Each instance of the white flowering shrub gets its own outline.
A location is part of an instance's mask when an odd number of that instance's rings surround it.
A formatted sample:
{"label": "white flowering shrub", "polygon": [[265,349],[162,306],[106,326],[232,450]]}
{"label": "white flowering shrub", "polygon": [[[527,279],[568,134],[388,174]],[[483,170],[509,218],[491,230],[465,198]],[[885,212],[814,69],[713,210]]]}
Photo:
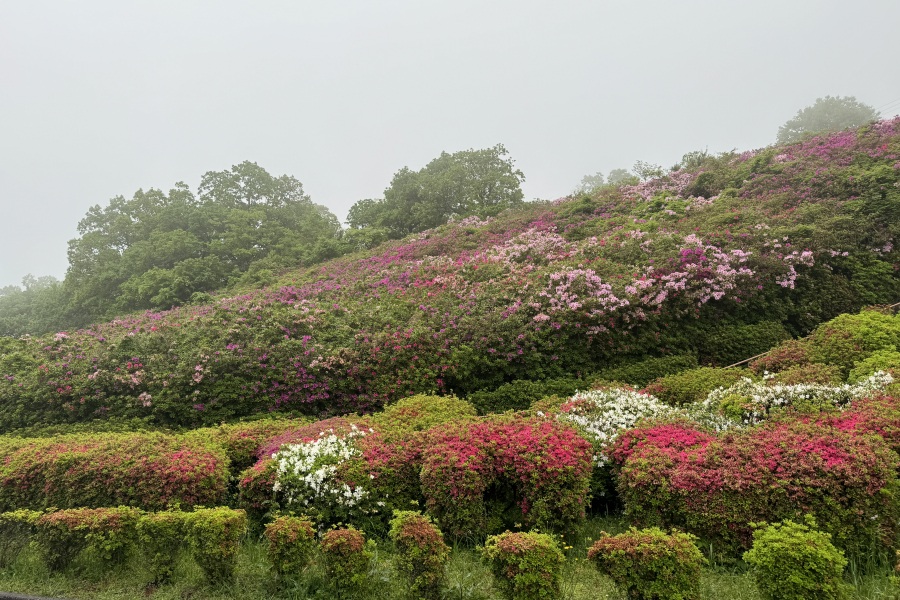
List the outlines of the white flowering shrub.
{"label": "white flowering shrub", "polygon": [[[790,407],[801,409],[830,408],[842,409],[852,401],[883,389],[893,381],[893,377],[889,374],[879,370],[871,376],[856,383],[831,386],[820,384],[768,385],[746,378],[727,388],[719,388],[711,392],[701,405],[711,413],[717,413],[738,420],[741,425],[753,425],[765,420],[774,412]],[[767,374],[764,379],[771,376]]]}
{"label": "white flowering shrub", "polygon": [[318,438],[304,443],[287,444],[271,456],[277,464],[277,474],[273,490],[280,497],[282,508],[298,510],[322,522],[356,518],[377,513],[386,503],[375,497],[361,485],[351,485],[341,479],[343,469],[361,454],[357,441],[375,432],[371,429],[361,429],[352,424],[350,431],[345,434],[336,433],[332,428],[320,433]]}
{"label": "white flowering shrub", "polygon": [[608,389],[578,392],[562,405],[558,419],[572,423],[582,431],[592,443],[595,451],[594,460],[596,467],[605,467],[609,461],[605,452],[624,430],[634,427],[640,419],[671,416],[677,413],[675,409],[663,403],[654,396],[627,389]]}

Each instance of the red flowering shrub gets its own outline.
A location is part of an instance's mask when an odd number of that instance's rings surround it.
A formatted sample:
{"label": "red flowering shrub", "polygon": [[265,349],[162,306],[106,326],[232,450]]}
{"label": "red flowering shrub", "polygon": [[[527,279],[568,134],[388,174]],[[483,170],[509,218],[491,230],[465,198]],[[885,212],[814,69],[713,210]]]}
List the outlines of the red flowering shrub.
{"label": "red flowering shrub", "polygon": [[176,502],[186,506],[220,503],[224,499],[228,478],[228,460],[223,450],[216,445],[158,433],[135,433],[131,434],[72,435],[45,439],[33,439],[5,456],[0,465],[0,509],[60,507],[95,507],[125,505],[137,506],[148,510],[159,509]]}
{"label": "red flowering shrub", "polygon": [[277,466],[274,460],[269,458],[259,460],[255,465],[242,472],[239,478],[239,505],[246,510],[252,519],[256,522],[260,521],[265,514],[275,507],[275,494],[273,487],[277,478]]}
{"label": "red flowering shrub", "polygon": [[35,541],[46,564],[51,571],[64,570],[81,551],[89,548],[107,563],[120,562],[127,548],[134,542],[137,523],[142,511],[127,507],[113,508],[71,509],[45,514],[35,520]]}
{"label": "red flowering shrub", "polygon": [[[591,445],[573,429],[558,423],[544,420],[504,416],[443,426],[432,431],[428,449],[423,454],[421,481],[429,512],[436,517],[443,530],[456,539],[487,531],[490,527],[485,515],[498,515],[512,506],[520,512],[515,518],[528,525],[555,527],[583,517],[591,476]],[[492,502],[500,504],[488,511],[485,504]]]}
{"label": "red flowering shrub", "polygon": [[874,433],[883,438],[894,451],[900,453],[900,398],[890,395],[876,395],[853,401],[851,405],[840,414],[825,416],[819,421],[844,431],[862,433]]}
{"label": "red flowering shrub", "polygon": [[316,535],[312,523],[309,519],[287,516],[283,516],[274,520],[266,526],[264,534],[268,542],[268,554],[279,579],[300,573],[308,563],[315,548]]}
{"label": "red flowering shrub", "polygon": [[898,457],[880,437],[802,421],[775,422],[745,431],[714,436],[684,424],[667,424],[636,429],[619,436],[611,456],[621,466],[617,486],[631,520],[642,526],[652,525],[683,528],[732,552],[750,547],[751,539],[750,521],[776,521],[811,512],[825,531],[831,532],[837,545],[852,553],[866,548],[874,542],[890,546],[896,534],[896,510],[891,497],[897,486]]}

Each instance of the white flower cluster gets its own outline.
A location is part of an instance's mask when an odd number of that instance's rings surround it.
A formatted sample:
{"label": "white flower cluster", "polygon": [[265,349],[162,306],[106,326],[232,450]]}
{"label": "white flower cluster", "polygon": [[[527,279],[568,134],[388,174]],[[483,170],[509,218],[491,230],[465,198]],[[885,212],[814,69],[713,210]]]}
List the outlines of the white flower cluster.
{"label": "white flower cluster", "polygon": [[745,378],[728,388],[719,388],[709,393],[702,405],[711,412],[716,412],[728,402],[730,396],[741,400],[743,425],[753,425],[765,420],[771,411],[800,404],[829,405],[842,409],[853,400],[883,389],[893,381],[893,376],[880,370],[868,378],[854,384],[844,384],[837,386],[831,386],[819,384],[768,385]]}
{"label": "white flower cluster", "polygon": [[570,410],[558,415],[558,419],[571,422],[592,438],[595,450],[594,462],[599,467],[605,466],[610,458],[604,452],[624,430],[634,427],[637,422],[645,418],[667,416],[677,414],[677,410],[663,403],[654,396],[624,389],[611,389],[580,392],[569,398]]}
{"label": "white flower cluster", "polygon": [[336,434],[332,428],[320,433],[317,439],[303,443],[285,445],[271,457],[277,462],[277,475],[273,490],[282,493],[285,503],[304,509],[329,507],[348,510],[358,506],[369,494],[360,486],[352,487],[338,480],[336,476],[341,465],[360,453],[355,440],[372,433],[371,429],[363,430],[352,424],[351,429],[347,434]]}

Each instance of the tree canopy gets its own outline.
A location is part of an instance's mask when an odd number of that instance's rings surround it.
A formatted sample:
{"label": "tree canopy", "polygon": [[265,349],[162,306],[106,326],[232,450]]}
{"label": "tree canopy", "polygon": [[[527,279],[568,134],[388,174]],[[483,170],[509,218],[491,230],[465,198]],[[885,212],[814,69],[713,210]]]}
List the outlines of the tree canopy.
{"label": "tree canopy", "polygon": [[802,109],[792,118],[779,128],[777,136],[777,143],[792,143],[814,135],[841,130],[862,125],[879,118],[879,114],[873,107],[857,101],[855,97],[838,97],[826,96],[817,99],[815,103]]}
{"label": "tree canopy", "polygon": [[525,174],[517,170],[502,143],[493,147],[479,150],[472,149],[451,154],[444,152],[417,172],[405,167],[396,172],[382,199],[366,199],[358,202],[349,210],[348,221],[352,229],[374,228],[384,230],[389,237],[396,238],[435,227],[447,222],[451,217],[475,215],[482,217],[493,216],[505,209],[521,204],[523,200],[521,186]]}

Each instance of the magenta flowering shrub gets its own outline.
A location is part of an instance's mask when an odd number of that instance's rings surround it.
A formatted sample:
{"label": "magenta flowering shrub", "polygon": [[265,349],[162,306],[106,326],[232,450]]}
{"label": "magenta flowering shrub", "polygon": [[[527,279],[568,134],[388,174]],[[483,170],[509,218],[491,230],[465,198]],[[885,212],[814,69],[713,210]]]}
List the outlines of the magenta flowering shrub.
{"label": "magenta flowering shrub", "polygon": [[828,427],[825,421],[811,422],[799,420],[766,424],[752,429],[715,435],[699,430],[689,423],[671,423],[640,427],[620,435],[610,456],[619,464],[618,490],[630,519],[640,526],[680,527],[731,552],[749,548],[753,536],[748,522],[772,522],[808,513],[814,515],[822,529],[832,534],[837,545],[850,553],[863,552],[873,545],[890,548],[897,533],[896,508],[892,499],[897,487],[898,457],[882,438],[846,428]]}
{"label": "magenta flowering shrub", "polygon": [[3,456],[0,462],[0,511],[21,508],[43,509],[49,507],[65,508],[128,505],[151,510],[162,509],[175,502],[185,506],[217,504],[224,501],[229,477],[229,465],[224,450],[216,445],[158,433],[75,435],[31,440]]}
{"label": "magenta flowering shrub", "polygon": [[505,523],[488,523],[487,515],[497,515],[510,508],[507,504],[511,499],[524,526],[557,527],[583,518],[591,479],[591,445],[572,428],[552,421],[512,417],[495,417],[433,429],[422,459],[421,481],[427,509],[447,535],[455,539],[481,535],[492,528],[503,527]]}

